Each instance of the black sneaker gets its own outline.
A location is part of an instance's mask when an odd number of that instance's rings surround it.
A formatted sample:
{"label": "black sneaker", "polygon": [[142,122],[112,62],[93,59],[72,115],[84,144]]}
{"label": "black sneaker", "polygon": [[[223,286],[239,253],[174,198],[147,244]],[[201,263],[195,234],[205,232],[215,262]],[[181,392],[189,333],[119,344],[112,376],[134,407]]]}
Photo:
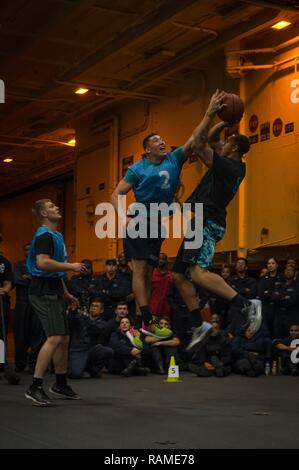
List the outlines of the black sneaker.
{"label": "black sneaker", "polygon": [[33,404],[37,406],[42,406],[46,407],[48,406],[52,406],[52,403],[49,397],[47,396],[42,387],[38,387],[36,388],[29,388],[25,393],[25,397],[33,401]]}
{"label": "black sneaker", "polygon": [[69,385],[65,385],[64,387],[60,388],[55,384],[53,386],[49,388],[49,392],[58,397],[64,399],[79,400],[82,398],[76,393],[75,393]]}
{"label": "black sneaker", "polygon": [[132,360],[128,366],[128,367],[123,370],[122,373],[125,377],[129,377],[133,375],[135,375],[136,372],[138,367],[137,362],[136,360]]}

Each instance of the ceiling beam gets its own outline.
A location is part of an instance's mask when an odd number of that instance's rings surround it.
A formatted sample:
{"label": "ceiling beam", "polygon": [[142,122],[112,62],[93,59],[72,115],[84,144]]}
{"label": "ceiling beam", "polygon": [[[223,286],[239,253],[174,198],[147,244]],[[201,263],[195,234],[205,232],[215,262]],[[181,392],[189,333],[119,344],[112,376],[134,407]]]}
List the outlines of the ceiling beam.
{"label": "ceiling beam", "polygon": [[27,41],[23,41],[16,50],[12,51],[10,58],[6,61],[2,61],[0,65],[2,73],[6,75],[9,68],[16,63],[16,60],[26,54],[26,52],[47,36],[52,29],[56,28],[68,18],[83,11],[92,4],[94,0],[73,0],[72,2],[66,3],[63,7],[55,9],[52,15],[42,18],[38,26],[34,32],[34,37],[29,37]]}
{"label": "ceiling beam", "polygon": [[[163,4],[147,13],[140,19],[133,23],[123,31],[119,33],[108,42],[101,45],[101,49],[91,54],[78,64],[76,64],[65,73],[55,78],[64,81],[69,81],[77,77],[89,68],[97,64],[115,53],[120,51],[128,46],[138,39],[143,35],[164,23],[194,4],[204,4],[206,0],[182,0],[178,1],[170,0],[165,0]],[[55,79],[45,85],[45,87],[34,97],[40,98],[58,88]],[[5,123],[19,111],[24,109],[31,104],[19,104],[13,107],[12,111],[5,116]],[[76,3],[85,4],[85,8],[91,1],[76,0]]]}
{"label": "ceiling beam", "polygon": [[[234,39],[244,37],[251,34],[255,31],[263,28],[277,16],[277,10],[266,10],[246,21],[230,27],[219,35],[217,39],[209,39],[205,42],[196,43],[193,47],[189,47],[179,54],[173,59],[138,77],[128,85],[122,88],[124,90],[130,90],[139,91],[182,69],[189,65],[202,59],[223,48],[226,43]],[[120,96],[115,99],[111,98],[93,108],[89,104],[84,108],[79,109],[74,118],[79,119],[86,114],[103,108],[116,101],[120,101]]]}
{"label": "ceiling beam", "polygon": [[91,54],[77,64],[76,64],[65,73],[58,79],[69,81],[91,67],[101,62],[115,53],[125,48],[150,31],[159,26],[190,6],[196,4],[205,3],[204,0],[182,0],[178,1],[168,0],[158,7],[143,16],[142,21],[139,19],[121,32],[116,35],[113,39],[101,45],[101,48]]}

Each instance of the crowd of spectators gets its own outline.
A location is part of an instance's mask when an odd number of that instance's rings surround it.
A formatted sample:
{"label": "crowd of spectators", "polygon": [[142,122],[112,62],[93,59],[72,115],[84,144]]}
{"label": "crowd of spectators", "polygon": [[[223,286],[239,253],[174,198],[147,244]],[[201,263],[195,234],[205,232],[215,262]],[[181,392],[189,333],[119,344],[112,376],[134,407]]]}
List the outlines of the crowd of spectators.
{"label": "crowd of spectators", "polygon": [[[158,268],[153,271],[150,308],[160,326],[169,330],[169,336],[161,338],[153,335],[145,335],[134,328],[137,312],[132,286],[132,272],[122,253],[117,259],[107,259],[104,274],[94,275],[92,260],[82,260],[87,269],[86,273],[74,276],[66,282],[68,289],[79,301],[81,307],[68,313],[71,336],[69,355],[69,377],[75,379],[86,377],[101,378],[103,370],[113,374],[121,374],[126,377],[133,375],[146,375],[150,372],[165,375],[172,355],[182,370],[188,370],[201,377],[217,376],[224,377],[233,372],[253,377],[277,370],[282,374],[299,375],[299,365],[290,359],[294,347],[292,341],[299,338],[299,278],[296,260],[289,258],[281,271],[275,258],[270,258],[266,266],[261,268],[259,278],[248,275],[248,261],[244,258],[238,258],[234,267],[223,265],[220,276],[240,294],[248,299],[260,299],[262,303],[262,325],[254,334],[247,325],[237,329],[227,301],[197,287],[197,292],[204,321],[210,322],[212,327],[195,350],[189,353],[186,349],[190,339],[189,313],[173,281],[166,254],[160,253]],[[33,373],[38,352],[45,339],[42,328],[28,301],[28,289],[30,282],[25,260],[30,246],[26,244],[24,260],[17,262],[14,271],[9,261],[0,255],[0,292],[3,316],[6,330],[10,313],[10,292],[16,288],[16,303],[13,315],[13,332],[15,344],[15,368],[17,372]]]}

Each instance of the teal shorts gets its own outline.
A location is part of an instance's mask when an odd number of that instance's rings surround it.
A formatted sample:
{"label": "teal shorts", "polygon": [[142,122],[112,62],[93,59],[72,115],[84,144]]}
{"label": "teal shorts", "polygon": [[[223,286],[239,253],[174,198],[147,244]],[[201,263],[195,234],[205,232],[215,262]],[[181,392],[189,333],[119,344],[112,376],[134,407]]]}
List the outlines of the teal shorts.
{"label": "teal shorts", "polygon": [[224,237],[225,231],[224,227],[209,219],[204,221],[203,232],[203,242],[201,247],[197,249],[185,249],[184,245],[186,238],[183,242],[179,249],[172,271],[185,274],[187,268],[193,265],[197,265],[204,269],[209,269],[211,268],[215,250],[215,244]]}

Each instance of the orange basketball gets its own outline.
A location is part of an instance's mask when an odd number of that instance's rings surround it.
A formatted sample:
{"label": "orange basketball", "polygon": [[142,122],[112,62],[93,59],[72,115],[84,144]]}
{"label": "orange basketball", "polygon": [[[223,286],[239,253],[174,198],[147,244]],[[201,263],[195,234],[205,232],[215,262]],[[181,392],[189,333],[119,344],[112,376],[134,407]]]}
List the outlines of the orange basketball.
{"label": "orange basketball", "polygon": [[242,119],[244,112],[244,103],[238,95],[230,93],[226,93],[222,101],[223,104],[226,104],[226,106],[218,112],[218,117],[223,121],[227,122],[231,124],[238,122]]}

